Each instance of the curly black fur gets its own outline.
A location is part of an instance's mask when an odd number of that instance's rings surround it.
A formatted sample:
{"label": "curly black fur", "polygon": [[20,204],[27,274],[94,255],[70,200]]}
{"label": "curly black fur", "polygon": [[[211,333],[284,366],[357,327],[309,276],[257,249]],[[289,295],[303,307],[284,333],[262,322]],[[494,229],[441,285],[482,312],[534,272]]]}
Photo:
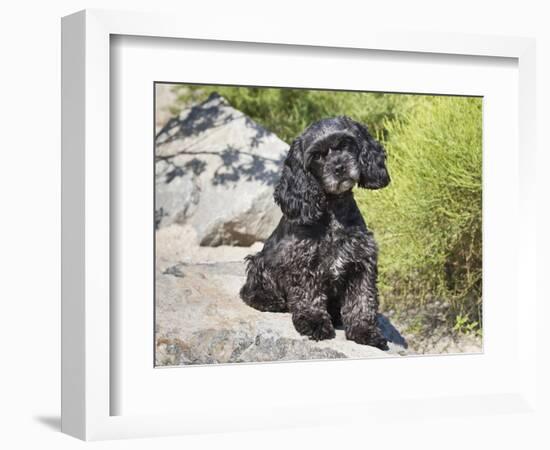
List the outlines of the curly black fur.
{"label": "curly black fur", "polygon": [[347,339],[387,350],[387,343],[377,326],[378,299],[376,286],[377,274],[377,247],[372,234],[367,228],[353,197],[352,189],[355,184],[362,188],[377,189],[385,186],[391,181],[385,164],[386,156],[383,146],[371,136],[366,127],[347,117],[337,117],[319,121],[310,126],[291,145],[273,198],[283,212],[282,219],[259,253],[247,257],[247,280],[240,293],[245,303],[261,311],[291,312],[294,326],[299,333],[316,340],[334,338],[336,326],[343,326]]}

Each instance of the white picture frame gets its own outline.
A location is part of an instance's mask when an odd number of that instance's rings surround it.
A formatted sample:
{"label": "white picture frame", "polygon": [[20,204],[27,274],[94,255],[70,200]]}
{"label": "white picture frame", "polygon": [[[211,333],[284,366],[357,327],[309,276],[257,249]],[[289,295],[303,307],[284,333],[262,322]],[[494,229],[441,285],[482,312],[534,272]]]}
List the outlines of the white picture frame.
{"label": "white picture frame", "polygon": [[[392,402],[401,401],[400,418],[426,413],[432,404],[441,416],[470,415],[472,403],[476,405],[476,413],[491,415],[506,411],[522,414],[537,414],[536,353],[533,345],[521,345],[536,342],[536,331],[526,312],[536,310],[534,257],[535,253],[535,188],[529,175],[535,171],[535,47],[533,39],[432,33],[397,33],[372,28],[367,31],[352,29],[329,35],[312,26],[307,32],[289,29],[275,30],[254,25],[239,28],[222,22],[208,29],[191,21],[182,26],[181,21],[170,15],[87,10],[63,18],[62,25],[62,403],[62,431],[85,440],[155,436],[216,431],[228,431],[344,422],[360,423],[360,418],[377,416],[381,411],[390,411]],[[261,45],[279,44],[329,50],[333,53],[349,49],[407,53],[411,55],[457,55],[516,59],[519,85],[517,102],[519,175],[513,193],[519,202],[513,210],[522,216],[518,234],[521,238],[512,244],[514,286],[522,285],[521,302],[517,302],[519,291],[512,292],[518,312],[514,325],[514,351],[520,364],[515,377],[503,389],[488,393],[464,391],[462,397],[425,394],[368,402],[362,399],[347,401],[332,400],[327,403],[286,404],[282,401],[270,410],[235,411],[220,403],[219,411],[183,410],[179,412],[126,414],[112,415],[114,390],[121,388],[112,379],[113,348],[111,339],[117,332],[111,309],[112,282],[110,278],[111,234],[110,186],[117,174],[110,171],[110,107],[112,100],[110,88],[111,40],[112,35],[168,38]],[[279,370],[276,365],[248,366],[233,370],[262,372]],[[294,371],[311,371],[316,363],[308,363],[304,366],[296,365]],[[353,370],[359,370],[363,361],[354,361]],[[352,366],[336,365],[337,370],[351,370]],[[453,361],[444,359],[439,365],[452,365]]]}

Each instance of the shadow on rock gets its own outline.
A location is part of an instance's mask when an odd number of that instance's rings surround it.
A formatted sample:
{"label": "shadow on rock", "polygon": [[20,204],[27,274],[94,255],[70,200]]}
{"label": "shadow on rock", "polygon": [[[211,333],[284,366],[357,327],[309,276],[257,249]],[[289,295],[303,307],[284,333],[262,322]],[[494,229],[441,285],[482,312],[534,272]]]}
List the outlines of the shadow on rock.
{"label": "shadow on rock", "polygon": [[406,340],[390,321],[387,317],[379,313],[377,317],[379,327],[382,333],[387,340],[389,344],[393,344],[407,350],[408,345]]}
{"label": "shadow on rock", "polygon": [[230,245],[247,245],[267,238],[280,219],[280,212],[273,200],[273,189],[279,178],[281,169],[288,147],[286,143],[242,113],[230,106],[223,97],[213,94],[204,102],[185,110],[177,117],[171,119],[156,135],[155,158],[155,224],[157,229],[173,224],[190,224],[196,229],[200,244],[209,246]]}

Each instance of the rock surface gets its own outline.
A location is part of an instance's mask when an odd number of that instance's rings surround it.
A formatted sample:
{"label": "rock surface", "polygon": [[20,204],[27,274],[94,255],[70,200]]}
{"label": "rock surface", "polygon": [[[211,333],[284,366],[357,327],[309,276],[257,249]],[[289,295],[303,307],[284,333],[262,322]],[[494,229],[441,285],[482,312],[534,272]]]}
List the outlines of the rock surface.
{"label": "rock surface", "polygon": [[[292,324],[290,314],[260,312],[244,304],[237,294],[244,281],[245,267],[244,261],[201,262],[192,261],[170,264],[167,259],[157,265],[156,296],[156,364],[160,366],[173,365],[277,361],[345,358],[385,357],[405,353],[404,342],[399,334],[384,317],[380,316],[380,324],[384,334],[395,342],[390,345],[390,352],[384,352],[376,348],[357,344],[344,338],[344,330],[337,330],[336,339],[316,342],[298,334]],[[224,259],[219,255],[211,255],[213,259]],[[232,248],[228,248],[229,256]]]}
{"label": "rock surface", "polygon": [[155,132],[159,132],[173,116],[173,113],[171,109],[177,100],[177,95],[174,84],[158,83],[155,86]]}
{"label": "rock surface", "polygon": [[265,240],[276,226],[281,216],[279,208],[274,204],[272,195],[288,145],[277,137],[228,104],[221,96],[213,94],[205,102],[182,111],[179,117],[170,119],[156,136],[155,216],[157,229],[173,224],[189,224],[195,229],[199,243],[204,246],[233,245],[248,246],[257,241]]}

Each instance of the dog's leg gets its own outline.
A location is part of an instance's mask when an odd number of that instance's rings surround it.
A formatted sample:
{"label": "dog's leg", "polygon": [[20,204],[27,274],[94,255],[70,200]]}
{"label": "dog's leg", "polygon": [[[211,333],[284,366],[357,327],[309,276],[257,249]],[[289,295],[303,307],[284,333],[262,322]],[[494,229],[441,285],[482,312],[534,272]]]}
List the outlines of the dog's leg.
{"label": "dog's leg", "polygon": [[290,288],[288,294],[289,304],[289,308],[292,314],[292,320],[296,329],[299,333],[317,341],[320,340],[335,338],[335,332],[331,317],[327,309],[327,297],[325,293],[319,291],[316,287],[318,283],[312,282],[308,283],[306,279],[303,284]]}
{"label": "dog's leg", "polygon": [[345,332],[346,338],[354,341],[360,344],[370,345],[384,350],[388,350],[387,341],[381,333],[377,323],[378,299],[376,284],[376,271],[375,266],[371,265],[366,270],[356,273],[350,282],[345,292],[344,303],[341,311]]}
{"label": "dog's leg", "polygon": [[341,296],[335,294],[329,295],[328,302],[328,307],[327,309],[331,317],[333,325],[337,328],[343,326],[342,318],[341,314],[342,304]]}
{"label": "dog's leg", "polygon": [[277,312],[287,312],[288,308],[283,293],[278,289],[276,280],[271,270],[265,266],[262,252],[246,257],[248,263],[247,268],[247,279],[240,291],[240,295],[244,302],[250,306],[260,311]]}

